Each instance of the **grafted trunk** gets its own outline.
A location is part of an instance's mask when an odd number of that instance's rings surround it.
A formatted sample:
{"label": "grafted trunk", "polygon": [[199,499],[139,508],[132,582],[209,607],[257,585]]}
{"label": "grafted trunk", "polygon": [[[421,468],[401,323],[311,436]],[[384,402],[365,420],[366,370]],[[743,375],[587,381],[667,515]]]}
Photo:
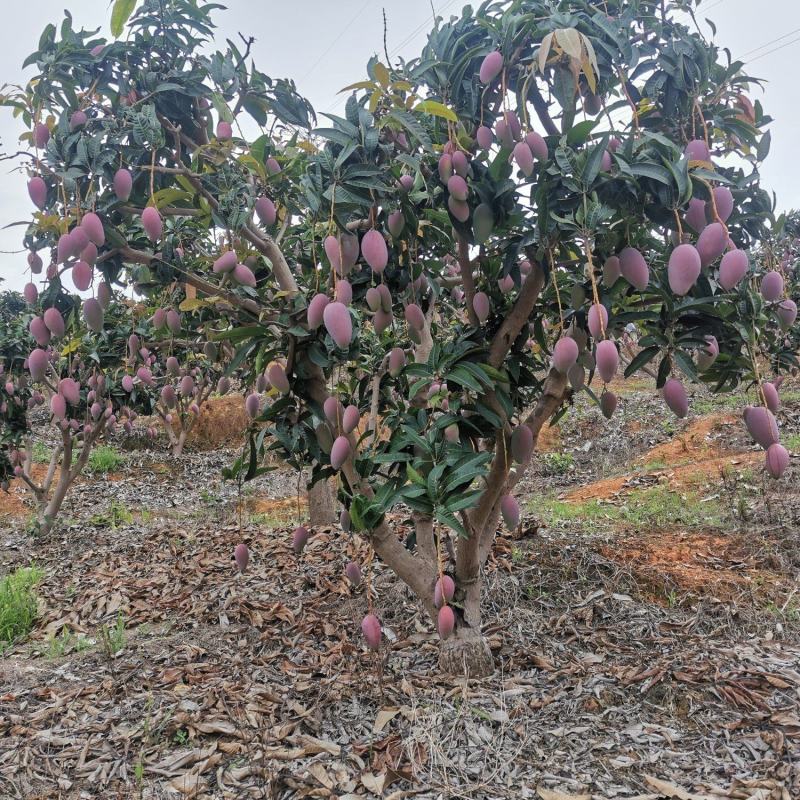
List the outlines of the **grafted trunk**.
{"label": "grafted trunk", "polygon": [[494,671],[494,661],[487,643],[481,632],[481,624],[480,601],[483,581],[480,572],[474,578],[457,586],[456,599],[463,607],[456,615],[456,627],[452,634],[446,639],[440,642],[439,659],[440,668],[448,674],[476,678],[490,676]]}
{"label": "grafted trunk", "polygon": [[493,674],[495,669],[493,657],[486,641],[478,630],[466,627],[457,627],[448,639],[441,642],[439,656],[439,666],[442,671],[451,675],[462,675],[469,678],[478,678],[487,677]]}
{"label": "grafted trunk", "polygon": [[334,523],[336,519],[333,494],[329,480],[320,480],[313,484],[308,491],[308,502],[309,522],[311,526],[316,526],[329,525]]}
{"label": "grafted trunk", "polygon": [[[511,491],[525,472],[525,465],[520,465],[512,472],[505,454],[506,445],[500,445],[486,481],[488,485],[479,505],[466,515],[465,521],[470,536],[459,541],[456,562],[456,601],[464,611],[456,616],[456,627],[453,634],[440,645],[440,667],[451,674],[468,674],[475,677],[491,674],[494,668],[491,653],[481,635],[481,618],[480,607],[482,584],[482,569],[491,550],[497,531],[500,514],[500,501],[503,494]],[[544,391],[534,411],[524,421],[532,429],[534,445],[543,425],[563,402],[569,391],[564,377],[552,370],[545,382]]]}

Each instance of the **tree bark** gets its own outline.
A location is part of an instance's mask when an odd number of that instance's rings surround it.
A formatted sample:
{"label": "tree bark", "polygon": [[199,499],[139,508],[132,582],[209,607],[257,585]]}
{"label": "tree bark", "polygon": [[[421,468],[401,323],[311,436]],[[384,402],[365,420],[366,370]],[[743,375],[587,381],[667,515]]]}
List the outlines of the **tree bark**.
{"label": "tree bark", "polygon": [[462,675],[468,678],[476,678],[487,677],[493,674],[495,667],[493,657],[486,641],[480,633],[480,629],[458,624],[451,635],[440,643],[439,664],[441,670],[450,675]]}
{"label": "tree bark", "polygon": [[329,480],[320,480],[315,483],[309,488],[307,497],[309,518],[309,522],[311,526],[323,526],[333,524],[336,518],[333,494]]}

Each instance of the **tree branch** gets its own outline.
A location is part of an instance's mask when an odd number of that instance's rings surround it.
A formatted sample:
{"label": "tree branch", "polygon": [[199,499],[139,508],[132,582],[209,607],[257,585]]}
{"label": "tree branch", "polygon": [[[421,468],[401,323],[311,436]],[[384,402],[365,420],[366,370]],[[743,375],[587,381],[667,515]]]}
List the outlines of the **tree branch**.
{"label": "tree branch", "polygon": [[472,262],[469,255],[469,246],[467,241],[463,237],[457,236],[457,252],[461,275],[461,280],[464,287],[466,311],[471,325],[477,328],[480,323],[474,308],[473,303],[475,292],[475,282],[472,270]]}
{"label": "tree branch", "polygon": [[[567,397],[569,392],[566,376],[551,368],[543,386],[543,392],[534,409],[523,422],[531,429],[535,446],[540,432],[547,420],[551,418]],[[500,514],[500,500],[503,495],[511,492],[527,470],[528,464],[517,466],[495,494],[490,511],[484,520],[480,535],[479,563],[483,564],[488,556],[495,535]]]}
{"label": "tree branch", "polygon": [[501,366],[510,349],[523,327],[527,323],[544,285],[544,272],[539,264],[533,264],[532,270],[523,283],[516,301],[510,312],[495,335],[490,346],[488,363],[497,369]]}
{"label": "tree branch", "polygon": [[560,136],[560,132],[550,116],[548,106],[540,91],[535,79],[530,83],[530,98],[536,112],[547,134],[554,136]]}

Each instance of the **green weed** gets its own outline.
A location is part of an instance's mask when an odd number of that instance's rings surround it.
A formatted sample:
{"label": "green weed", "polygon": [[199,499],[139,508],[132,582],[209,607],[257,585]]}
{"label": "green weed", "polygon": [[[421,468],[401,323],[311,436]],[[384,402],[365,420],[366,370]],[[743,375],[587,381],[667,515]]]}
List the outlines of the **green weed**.
{"label": "green weed", "polygon": [[550,527],[579,522],[592,523],[592,529],[609,529],[620,525],[644,529],[681,525],[689,527],[700,526],[720,527],[724,522],[727,514],[720,501],[701,502],[701,497],[691,491],[683,494],[671,490],[664,485],[632,490],[615,505],[594,499],[572,503],[546,497],[530,506],[531,511]]}
{"label": "green weed", "polygon": [[52,456],[52,450],[42,442],[38,441],[33,443],[32,452],[32,461],[35,463],[49,463]]}
{"label": "green weed", "polygon": [[98,527],[109,527],[115,530],[119,526],[132,523],[133,518],[132,514],[121,504],[114,500],[112,500],[108,510],[104,512],[99,512],[91,516],[89,520],[92,524]]}
{"label": "green weed", "polygon": [[0,651],[17,639],[28,634],[32,628],[37,615],[37,598],[35,587],[41,579],[43,574],[37,567],[20,568],[0,579]]}
{"label": "green weed", "polygon": [[563,475],[573,470],[575,465],[574,457],[570,454],[566,453],[544,453],[541,458],[544,470],[549,475]]}
{"label": "green weed", "polygon": [[94,448],[89,455],[87,466],[88,471],[95,474],[106,474],[117,470],[124,464],[125,458],[122,454],[118,452],[112,447],[105,445],[101,445]]}
{"label": "green weed", "polygon": [[99,636],[103,650],[109,658],[113,657],[125,647],[127,636],[125,628],[125,624],[123,616],[119,613],[115,626],[105,625],[101,626],[99,632]]}

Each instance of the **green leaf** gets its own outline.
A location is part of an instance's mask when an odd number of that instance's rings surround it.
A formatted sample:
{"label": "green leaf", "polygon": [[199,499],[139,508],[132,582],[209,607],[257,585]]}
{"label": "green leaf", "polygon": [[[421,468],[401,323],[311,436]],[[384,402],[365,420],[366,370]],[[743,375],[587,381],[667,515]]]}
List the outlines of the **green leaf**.
{"label": "green leaf", "polygon": [[446,507],[449,512],[453,514],[459,511],[474,507],[483,493],[483,490],[479,489],[459,496],[458,499],[448,502]]}
{"label": "green leaf", "polygon": [[469,371],[464,368],[462,364],[447,373],[446,380],[449,382],[453,382],[479,393],[482,391],[481,385]]}
{"label": "green leaf", "polygon": [[651,163],[641,162],[628,165],[627,170],[632,175],[649,178],[667,185],[671,185],[671,176],[670,171],[663,166]]}
{"label": "green leaf", "polygon": [[426,482],[424,477],[418,472],[409,464],[407,464],[406,469],[408,478],[413,482],[424,487],[426,486]]}
{"label": "green leaf", "polygon": [[453,111],[442,103],[432,100],[423,100],[414,107],[414,111],[425,113],[435,116],[440,117],[453,122],[458,122],[458,118],[454,111]]}
{"label": "green leaf", "polygon": [[624,374],[626,378],[628,377],[640,369],[652,360],[660,351],[660,347],[655,345],[640,351],[632,360],[625,370]]}
{"label": "green leaf", "polygon": [[599,122],[601,120],[598,119],[594,120],[586,120],[578,123],[571,128],[567,134],[566,140],[569,145],[574,146],[578,146],[584,144],[588,139],[589,135]]}
{"label": "green leaf", "polygon": [[763,161],[767,156],[770,150],[771,142],[771,131],[766,131],[758,143],[756,153],[758,161]]}
{"label": "green leaf", "polygon": [[675,361],[683,373],[691,380],[697,380],[697,373],[695,365],[690,356],[683,351],[676,349],[673,353]]}
{"label": "green leaf", "polygon": [[475,403],[475,410],[495,428],[501,428],[503,423],[500,416],[481,403]]}
{"label": "green leaf", "polygon": [[117,39],[121,35],[125,25],[132,14],[136,6],[137,0],[116,0],[112,11],[110,27],[112,35]]}
{"label": "green leaf", "polygon": [[445,509],[437,507],[434,515],[436,520],[446,526],[454,530],[460,538],[468,538],[468,534],[459,520],[452,514],[447,512]]}
{"label": "green leaf", "polygon": [[406,112],[395,109],[390,112],[386,117],[393,119],[398,123],[420,143],[424,149],[429,150],[432,148],[431,139],[424,128],[414,116]]}

